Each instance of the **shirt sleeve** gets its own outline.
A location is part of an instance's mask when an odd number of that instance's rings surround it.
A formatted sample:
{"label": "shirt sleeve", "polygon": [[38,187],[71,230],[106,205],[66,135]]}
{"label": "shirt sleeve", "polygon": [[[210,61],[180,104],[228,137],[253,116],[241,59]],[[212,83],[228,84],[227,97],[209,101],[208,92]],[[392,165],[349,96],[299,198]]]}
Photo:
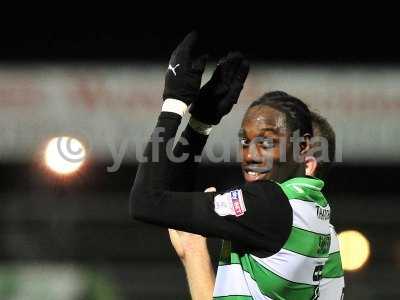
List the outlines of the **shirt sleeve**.
{"label": "shirt sleeve", "polygon": [[[289,235],[292,223],[292,211],[288,200],[278,184],[268,181],[249,183],[223,194],[195,192],[187,192],[173,191],[171,185],[176,163],[167,158],[168,148],[168,140],[174,137],[180,122],[180,115],[162,112],[155,131],[160,134],[154,135],[145,150],[145,157],[154,152],[158,153],[159,161],[151,161],[140,164],[130,198],[131,215],[135,219],[161,226],[195,233],[210,237],[217,237],[239,243],[244,246],[253,249],[265,249],[269,251],[276,252],[283,246]],[[155,144],[154,140],[158,140],[157,151],[154,151]]]}
{"label": "shirt sleeve", "polygon": [[181,138],[177,141],[173,151],[174,157],[178,158],[180,162],[171,166],[173,173],[171,176],[170,189],[173,191],[179,191],[183,192],[194,191],[197,178],[197,171],[201,156],[201,154],[207,142],[208,136],[200,133],[196,131],[188,124],[182,134]]}

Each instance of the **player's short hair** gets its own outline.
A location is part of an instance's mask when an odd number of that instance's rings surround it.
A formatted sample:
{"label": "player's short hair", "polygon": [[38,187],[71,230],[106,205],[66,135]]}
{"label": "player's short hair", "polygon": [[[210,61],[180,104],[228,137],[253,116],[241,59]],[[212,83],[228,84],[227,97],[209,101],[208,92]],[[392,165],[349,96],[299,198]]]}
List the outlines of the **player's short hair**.
{"label": "player's short hair", "polygon": [[307,135],[312,136],[313,134],[311,116],[310,112],[307,105],[301,100],[282,91],[272,91],[265,94],[250,104],[248,110],[254,106],[263,105],[269,106],[277,110],[282,112],[286,115],[287,121],[287,125],[292,132],[299,130],[301,136]]}
{"label": "player's short hair", "polygon": [[[336,138],[335,133],[332,127],[326,119],[322,116],[316,112],[311,111],[312,124],[314,131],[314,136],[316,137],[320,136],[326,139],[328,146],[328,155],[329,161],[323,161],[325,160],[318,161],[318,165],[316,175],[317,178],[325,179],[329,172],[335,159],[336,142]],[[318,153],[317,154],[318,157]]]}

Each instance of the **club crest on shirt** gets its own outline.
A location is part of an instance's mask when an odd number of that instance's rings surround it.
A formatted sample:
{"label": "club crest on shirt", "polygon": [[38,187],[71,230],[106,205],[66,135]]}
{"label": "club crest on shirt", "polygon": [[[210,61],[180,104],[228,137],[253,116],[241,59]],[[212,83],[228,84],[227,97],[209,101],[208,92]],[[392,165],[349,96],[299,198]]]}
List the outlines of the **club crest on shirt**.
{"label": "club crest on shirt", "polygon": [[242,192],[239,188],[238,190],[233,190],[221,195],[217,195],[214,199],[215,211],[218,215],[222,216],[233,215],[237,217],[242,216],[246,210],[243,198]]}

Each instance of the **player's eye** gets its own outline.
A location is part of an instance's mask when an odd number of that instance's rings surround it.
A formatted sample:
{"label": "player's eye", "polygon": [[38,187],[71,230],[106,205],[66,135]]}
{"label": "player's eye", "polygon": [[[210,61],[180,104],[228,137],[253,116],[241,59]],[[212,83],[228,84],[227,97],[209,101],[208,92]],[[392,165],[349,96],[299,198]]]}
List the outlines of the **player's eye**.
{"label": "player's eye", "polygon": [[242,137],[241,139],[240,137],[240,142],[241,146],[246,147],[250,146],[249,145],[249,140],[244,137]]}
{"label": "player's eye", "polygon": [[259,142],[260,146],[264,149],[270,149],[274,147],[274,143],[273,139],[269,138],[264,138],[260,141]]}

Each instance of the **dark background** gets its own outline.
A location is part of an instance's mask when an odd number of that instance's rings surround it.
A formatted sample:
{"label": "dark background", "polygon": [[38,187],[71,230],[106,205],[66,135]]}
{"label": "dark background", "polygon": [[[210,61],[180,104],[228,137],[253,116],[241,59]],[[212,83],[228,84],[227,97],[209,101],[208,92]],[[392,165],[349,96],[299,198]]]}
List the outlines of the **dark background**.
{"label": "dark background", "polygon": [[[103,162],[90,162],[86,170],[68,181],[51,177],[34,163],[23,164],[10,162],[1,165],[0,188],[1,201],[0,232],[0,263],[78,264],[99,273],[106,273],[113,278],[123,299],[188,299],[184,272],[170,245],[166,230],[130,221],[128,214],[128,195],[135,175],[136,165],[127,163],[116,173],[107,173]],[[232,18],[227,21],[187,24],[183,21],[168,22],[169,13],[161,19],[157,16],[136,19],[139,11],[121,22],[101,18],[83,23],[75,21],[72,14],[67,22],[43,19],[22,24],[17,19],[1,32],[0,63],[13,65],[22,64],[79,61],[88,63],[156,61],[165,62],[176,45],[191,28],[198,28],[204,46],[208,47],[212,57],[216,59],[230,49],[240,50],[252,61],[297,64],[350,64],[399,66],[400,60],[396,31],[391,19],[377,26],[376,18],[361,22],[349,16],[325,20],[323,15],[295,20],[281,12],[278,16],[271,11],[260,18]],[[400,295],[397,285],[400,267],[399,204],[396,181],[400,166],[383,163],[339,164],[333,170],[327,182],[326,192],[333,208],[333,223],[339,231],[346,229],[359,229],[369,238],[372,248],[370,262],[360,272],[346,273],[346,299],[397,299]],[[203,165],[201,171],[203,175],[198,183],[198,190],[204,189],[210,184],[221,188],[241,181],[238,165]],[[211,240],[210,245],[214,258],[218,255],[219,241]]]}
{"label": "dark background", "polygon": [[100,14],[95,11],[85,14],[78,9],[55,14],[47,13],[10,16],[6,13],[0,23],[1,42],[0,53],[2,62],[10,61],[14,63],[40,61],[127,61],[149,60],[165,61],[180,40],[191,30],[198,30],[204,48],[213,57],[218,58],[229,50],[240,50],[251,60],[270,62],[314,63],[339,63],[364,64],[373,63],[398,64],[400,60],[400,47],[398,41],[398,26],[390,8],[384,10],[374,6],[374,12],[369,14],[364,10],[351,10],[349,5],[343,8],[331,7],[324,12],[302,11],[295,13],[272,7],[268,10],[253,8],[249,11],[237,5],[230,12],[209,10],[203,12],[199,7],[190,12],[183,12],[172,7],[156,12],[138,8],[133,11],[129,10],[124,13],[110,10],[108,14]]}

